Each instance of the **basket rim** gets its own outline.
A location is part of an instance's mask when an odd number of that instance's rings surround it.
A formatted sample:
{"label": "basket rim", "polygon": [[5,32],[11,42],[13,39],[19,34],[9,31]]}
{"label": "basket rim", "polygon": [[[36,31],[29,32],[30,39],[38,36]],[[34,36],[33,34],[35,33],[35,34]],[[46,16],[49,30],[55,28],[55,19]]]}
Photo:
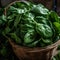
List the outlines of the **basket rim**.
{"label": "basket rim", "polygon": [[43,51],[48,51],[57,47],[58,47],[59,44],[60,46],[60,40],[59,40],[56,42],[50,45],[43,47],[32,47],[34,48],[24,46],[18,45],[9,38],[8,39],[9,43],[13,46],[11,47],[16,47],[14,46],[19,47],[25,50],[26,51],[27,49],[27,52],[35,52],[40,51],[38,52]]}

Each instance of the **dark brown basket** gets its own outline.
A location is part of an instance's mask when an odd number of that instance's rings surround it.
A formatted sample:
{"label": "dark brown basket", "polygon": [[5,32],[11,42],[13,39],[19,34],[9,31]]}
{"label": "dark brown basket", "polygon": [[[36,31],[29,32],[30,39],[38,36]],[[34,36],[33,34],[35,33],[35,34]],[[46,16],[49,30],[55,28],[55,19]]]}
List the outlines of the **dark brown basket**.
{"label": "dark brown basket", "polygon": [[60,40],[59,40],[55,43],[46,47],[40,48],[42,47],[38,48],[40,47],[34,48],[30,48],[17,45],[13,42],[12,41],[12,40],[8,38],[9,42],[11,45],[13,50],[17,57],[21,60],[51,60],[53,56],[54,56],[58,53],[57,48],[60,43]]}
{"label": "dark brown basket", "polygon": [[[10,38],[6,37],[9,41],[9,42],[11,45],[13,50],[17,57],[21,60],[51,60],[53,56],[57,54],[56,50],[57,50],[58,45],[60,44],[60,40],[59,40],[55,43],[46,47],[40,48],[42,47],[38,48],[40,47],[34,48],[30,48],[17,45],[13,42],[12,41]],[[16,2],[20,2],[21,1],[16,1],[8,5],[5,9],[5,16],[6,14],[7,10],[9,7],[11,5]]]}

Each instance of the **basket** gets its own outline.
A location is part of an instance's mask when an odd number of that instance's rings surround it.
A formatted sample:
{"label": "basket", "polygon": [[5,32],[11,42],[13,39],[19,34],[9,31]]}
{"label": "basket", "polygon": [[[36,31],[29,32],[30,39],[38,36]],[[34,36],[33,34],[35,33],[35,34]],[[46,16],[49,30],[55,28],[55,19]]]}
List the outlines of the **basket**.
{"label": "basket", "polygon": [[[57,54],[58,52],[57,53],[57,48],[60,43],[60,40],[59,40],[55,43],[51,45],[41,48],[42,47],[38,48],[40,47],[34,48],[30,48],[17,45],[13,42],[12,41],[10,38],[6,37],[7,38],[9,42],[12,47],[13,50],[17,57],[21,60],[51,60],[53,56]],[[20,2],[21,1],[16,1],[8,5],[5,9],[5,14],[6,16],[6,12],[8,8],[8,7],[16,2]]]}
{"label": "basket", "polygon": [[51,60],[53,56],[54,56],[60,51],[57,51],[57,48],[60,43],[60,40],[59,40],[55,43],[46,47],[40,48],[39,47],[35,48],[30,48],[17,45],[13,42],[12,41],[11,39],[7,37],[8,40],[10,44],[11,45],[13,50],[15,54],[19,59],[20,60]]}

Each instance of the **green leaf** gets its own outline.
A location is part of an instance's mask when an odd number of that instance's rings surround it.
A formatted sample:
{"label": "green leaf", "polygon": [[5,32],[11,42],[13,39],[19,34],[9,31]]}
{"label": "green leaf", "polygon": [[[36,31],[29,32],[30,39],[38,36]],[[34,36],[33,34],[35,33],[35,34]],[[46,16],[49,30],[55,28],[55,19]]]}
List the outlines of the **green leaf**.
{"label": "green leaf", "polygon": [[46,18],[42,16],[36,16],[36,21],[39,23],[47,24],[47,18]]}
{"label": "green leaf", "polygon": [[0,25],[1,25],[5,24],[7,20],[5,15],[1,15],[0,18]]}
{"label": "green leaf", "polygon": [[56,12],[52,11],[50,13],[50,20],[53,22],[59,22],[59,17]]}
{"label": "green leaf", "polygon": [[16,8],[12,6],[11,5],[8,12],[11,11],[9,12],[15,13],[22,14],[28,11],[27,10],[25,7],[24,9]]}
{"label": "green leaf", "polygon": [[1,51],[0,51],[3,56],[5,56],[7,53],[6,47],[2,47]]}
{"label": "green leaf", "polygon": [[48,44],[52,44],[52,40],[50,39],[42,39],[43,43]]}
{"label": "green leaf", "polygon": [[7,34],[12,30],[7,26],[3,31],[2,33],[6,35]]}
{"label": "green leaf", "polygon": [[45,8],[42,4],[37,4],[39,5],[35,5],[37,6],[33,8],[32,11],[37,14],[43,15],[47,15],[49,11],[49,10]]}
{"label": "green leaf", "polygon": [[27,44],[28,44],[35,40],[35,31],[33,30],[27,30],[29,31],[25,34],[24,39],[24,43]]}
{"label": "green leaf", "polygon": [[11,33],[8,35],[10,35],[12,39],[14,39],[16,43],[21,44],[21,39],[15,34],[17,33]]}
{"label": "green leaf", "polygon": [[31,43],[26,45],[26,46],[31,47],[36,47],[39,41],[38,39],[37,41],[35,41]]}
{"label": "green leaf", "polygon": [[19,23],[21,19],[21,15],[19,13],[16,17],[16,18],[14,22],[14,27],[18,27],[17,26]]}
{"label": "green leaf", "polygon": [[55,28],[59,34],[60,32],[60,23],[56,22],[52,23],[54,24]]}
{"label": "green leaf", "polygon": [[36,24],[36,29],[37,33],[41,35],[41,37],[48,38],[52,37],[53,33],[52,30],[48,25],[44,24],[38,24],[40,23]]}

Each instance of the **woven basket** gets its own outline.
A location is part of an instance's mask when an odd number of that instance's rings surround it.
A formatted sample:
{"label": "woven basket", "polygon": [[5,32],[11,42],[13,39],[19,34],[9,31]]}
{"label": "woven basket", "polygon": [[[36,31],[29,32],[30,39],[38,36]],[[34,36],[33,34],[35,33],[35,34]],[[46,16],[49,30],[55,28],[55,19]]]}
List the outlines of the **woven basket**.
{"label": "woven basket", "polygon": [[12,43],[12,39],[11,39],[7,37],[7,38],[9,42],[12,47],[13,50],[15,54],[19,59],[20,60],[51,60],[53,56],[54,56],[60,51],[57,51],[57,48],[60,43],[60,40],[59,40],[55,43],[46,47],[40,48],[39,47],[35,48],[30,48],[17,45],[13,42]]}
{"label": "woven basket", "polygon": [[[17,57],[21,60],[51,60],[53,56],[57,54],[57,51],[56,51],[59,44],[60,44],[60,40],[59,40],[55,43],[46,47],[40,48],[42,47],[38,48],[40,47],[34,48],[30,48],[17,45],[13,42],[12,41],[10,38],[6,37],[11,45],[13,50]],[[8,5],[5,9],[5,15],[8,13],[6,13],[8,8],[10,8],[8,7],[16,2],[20,2],[21,1],[16,1]]]}

